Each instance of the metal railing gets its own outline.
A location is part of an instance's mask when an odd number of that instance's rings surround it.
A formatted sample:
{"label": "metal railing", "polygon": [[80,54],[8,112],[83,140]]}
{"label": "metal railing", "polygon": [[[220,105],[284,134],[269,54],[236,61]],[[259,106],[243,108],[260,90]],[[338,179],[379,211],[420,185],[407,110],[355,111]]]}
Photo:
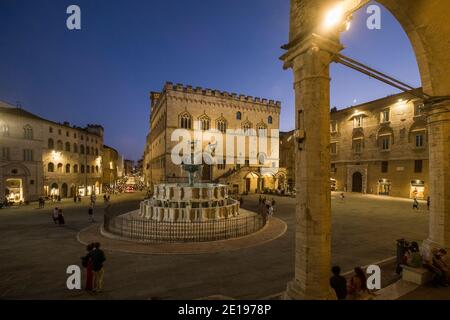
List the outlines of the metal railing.
{"label": "metal railing", "polygon": [[245,236],[261,230],[267,224],[267,218],[262,215],[256,215],[240,217],[233,217],[217,220],[187,222],[161,222],[152,220],[148,220],[134,216],[115,216],[105,212],[104,219],[103,230],[108,233],[121,238],[141,242],[159,243],[164,242],[172,243],[193,242],[202,242],[222,240],[236,238]]}

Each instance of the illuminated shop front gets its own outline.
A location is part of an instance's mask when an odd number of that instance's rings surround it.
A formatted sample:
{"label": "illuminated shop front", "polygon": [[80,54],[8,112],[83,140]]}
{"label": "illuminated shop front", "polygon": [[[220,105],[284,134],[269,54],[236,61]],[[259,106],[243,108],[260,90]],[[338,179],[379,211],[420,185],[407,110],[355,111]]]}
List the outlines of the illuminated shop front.
{"label": "illuminated shop front", "polygon": [[381,195],[389,196],[391,191],[392,183],[391,185],[391,180],[387,179],[382,179],[378,181],[378,194]]}
{"label": "illuminated shop front", "polygon": [[424,196],[425,190],[425,182],[421,180],[413,180],[412,182],[411,180],[410,193],[410,198],[424,199],[426,197]]}
{"label": "illuminated shop front", "polygon": [[6,199],[10,202],[19,203],[24,201],[23,186],[23,184],[22,179],[7,179],[6,182],[5,195]]}

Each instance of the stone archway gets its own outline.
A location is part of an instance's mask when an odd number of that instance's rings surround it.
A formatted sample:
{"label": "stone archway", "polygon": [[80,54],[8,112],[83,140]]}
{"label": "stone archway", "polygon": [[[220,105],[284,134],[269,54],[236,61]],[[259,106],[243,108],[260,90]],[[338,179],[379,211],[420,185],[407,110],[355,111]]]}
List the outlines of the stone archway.
{"label": "stone archway", "polygon": [[[367,193],[367,177],[368,169],[367,165],[347,165],[347,192]],[[357,184],[355,187],[355,182]]]}
{"label": "stone archway", "polygon": [[[294,280],[288,284],[286,298],[301,299],[326,299],[330,297],[328,278],[331,265],[331,200],[329,194],[329,176],[330,159],[329,154],[330,134],[329,117],[330,99],[330,82],[329,65],[343,48],[339,41],[339,33],[344,30],[344,24],[324,33],[320,26],[327,12],[342,0],[291,0],[291,19],[289,43],[282,48],[288,50],[281,58],[284,62],[284,68],[293,68],[296,111],[296,141],[298,145],[296,149],[297,202],[296,263]],[[444,40],[450,36],[450,26],[447,22],[447,0],[424,1],[392,0],[379,0],[397,19],[407,34],[412,44],[418,62],[424,93],[431,97],[424,102],[428,126],[430,150],[430,191],[431,201],[428,249],[434,247],[443,247],[450,248],[450,189],[446,187],[450,182],[450,80],[450,42]],[[368,4],[369,0],[344,0],[356,8],[360,5]]]}

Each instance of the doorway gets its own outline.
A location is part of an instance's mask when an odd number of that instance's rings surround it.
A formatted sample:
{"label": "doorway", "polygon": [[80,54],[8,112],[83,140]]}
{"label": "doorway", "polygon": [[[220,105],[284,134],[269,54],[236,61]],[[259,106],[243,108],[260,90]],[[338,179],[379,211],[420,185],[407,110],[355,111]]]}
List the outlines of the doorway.
{"label": "doorway", "polygon": [[362,174],[359,172],[355,172],[352,177],[352,192],[361,193],[362,193]]}

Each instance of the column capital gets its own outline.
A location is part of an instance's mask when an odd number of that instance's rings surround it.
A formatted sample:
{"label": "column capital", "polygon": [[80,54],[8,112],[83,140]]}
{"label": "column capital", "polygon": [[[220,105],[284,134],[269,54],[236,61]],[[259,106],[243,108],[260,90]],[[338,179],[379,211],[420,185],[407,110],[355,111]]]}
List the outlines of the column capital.
{"label": "column capital", "polygon": [[296,57],[301,55],[312,49],[326,51],[333,55],[338,53],[345,48],[339,42],[325,37],[315,33],[313,33],[302,40],[293,45],[288,50],[285,54],[280,57],[280,60],[284,61],[283,69],[291,68]]}
{"label": "column capital", "polygon": [[450,96],[446,96],[442,97],[432,97],[424,101],[424,111],[428,119],[429,124],[430,123],[442,121],[450,121]]}

